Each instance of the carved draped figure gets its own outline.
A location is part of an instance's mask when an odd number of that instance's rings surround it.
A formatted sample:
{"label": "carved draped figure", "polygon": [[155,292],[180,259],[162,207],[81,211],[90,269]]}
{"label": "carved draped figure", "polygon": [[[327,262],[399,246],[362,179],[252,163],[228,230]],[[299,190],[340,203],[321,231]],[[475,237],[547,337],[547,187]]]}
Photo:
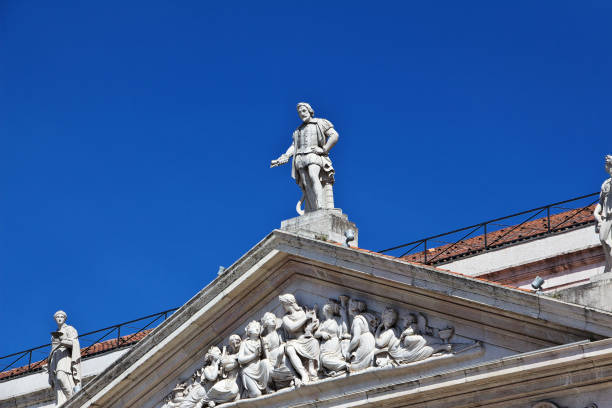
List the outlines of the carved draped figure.
{"label": "carved draped figure", "polygon": [[397,330],[395,327],[383,331],[377,341],[379,347],[386,347],[389,356],[399,363],[406,363],[423,360],[431,356],[436,351],[432,347],[427,345],[427,341],[423,336],[414,334],[412,335],[406,335],[401,341],[398,335]]}
{"label": "carved draped figure", "polygon": [[[285,331],[288,339],[286,344],[294,347],[298,355],[308,360],[313,360],[317,362],[319,361],[319,343],[314,337],[307,337],[304,333],[303,326],[294,332],[289,330],[286,324],[284,324]],[[286,314],[283,318],[283,322],[288,321],[295,322],[305,318],[306,314],[303,310],[298,310],[291,314]]]}
{"label": "carved draped figure", "polygon": [[207,401],[207,392],[205,388],[198,380],[193,383],[186,390],[187,394],[177,407],[182,408],[192,408],[196,407],[203,402]]}
{"label": "carved draped figure", "polygon": [[[266,390],[269,378],[269,366],[266,359],[260,359],[262,348],[261,340],[255,340],[247,338],[241,342],[239,354],[240,359],[251,360],[247,363],[242,365],[241,372],[242,381],[245,391],[250,389],[249,385],[253,385],[262,392]],[[248,395],[253,397],[258,395]]]}
{"label": "carved draped figure", "polygon": [[357,371],[365,369],[371,366],[373,361],[375,350],[375,340],[374,336],[370,331],[368,323],[366,319],[363,315],[359,314],[353,318],[353,321],[351,327],[352,337],[351,344],[350,369],[352,371]]}
{"label": "carved draped figure", "polygon": [[280,335],[276,330],[273,330],[262,336],[262,341],[263,345],[268,351],[268,357],[267,361],[269,368],[269,374],[272,381],[277,389],[288,386],[295,376],[295,372],[291,368],[283,346],[284,344]]}
{"label": "carved draped figure", "polygon": [[326,319],[320,326],[317,333],[325,333],[329,335],[329,339],[321,341],[320,350],[320,363],[325,369],[333,372],[337,372],[346,369],[346,363],[342,353],[341,344],[341,338],[344,333],[342,331],[342,326],[334,319]]}
{"label": "carved draped figure", "polygon": [[241,390],[238,383],[239,369],[239,364],[237,360],[237,354],[232,354],[222,358],[221,363],[225,378],[222,379],[214,384],[207,393],[208,399],[216,403],[221,403],[233,401],[239,399]]}

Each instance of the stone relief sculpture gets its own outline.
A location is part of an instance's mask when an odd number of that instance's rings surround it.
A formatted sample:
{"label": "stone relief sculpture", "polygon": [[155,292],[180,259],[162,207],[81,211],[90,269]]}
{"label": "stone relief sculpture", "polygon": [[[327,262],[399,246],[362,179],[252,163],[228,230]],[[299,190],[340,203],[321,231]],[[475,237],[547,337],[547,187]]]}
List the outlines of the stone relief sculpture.
{"label": "stone relief sculpture", "polygon": [[57,330],[51,333],[51,351],[48,358],[48,380],[55,393],[56,406],[60,406],[69,399],[72,395],[80,390],[81,386],[80,347],[78,338],[78,334],[75,328],[66,324],[67,314],[63,311],[59,310],[53,315],[57,325]]}
{"label": "stone relief sculpture", "polygon": [[[399,328],[396,325],[398,318],[396,310],[392,308],[388,307],[382,312],[382,322],[376,330],[377,366],[398,365],[426,359],[435,353],[446,353],[451,351],[452,346],[435,340],[431,338],[427,339],[425,335],[417,334],[414,324],[409,324],[407,328],[400,332]],[[387,358],[380,356],[386,353]]]}
{"label": "stone relief sculpture", "polygon": [[596,233],[598,233],[604,251],[606,263],[604,269],[604,273],[612,271],[612,188],[612,155],[607,155],[605,159],[605,168],[610,177],[602,184],[599,201],[594,211],[594,217],[597,223],[595,229]]}
{"label": "stone relief sculpture", "polygon": [[[321,209],[329,209],[334,208],[333,195],[334,171],[331,161],[328,156],[329,150],[337,143],[339,135],[335,130],[331,122],[325,119],[314,117],[314,111],[308,103],[300,102],[297,106],[297,111],[302,123],[293,133],[293,142],[286,152],[276,159],[271,161],[271,168],[287,163],[292,157],[292,176],[302,191],[302,197],[295,208],[300,216],[305,212],[310,212]],[[299,208],[304,202],[304,209]]]}
{"label": "stone relief sculpture", "polygon": [[273,313],[266,312],[262,318],[261,323],[263,327],[263,331],[261,336],[263,345],[264,353],[269,366],[269,373],[270,385],[274,390],[278,390],[284,388],[295,385],[295,378],[296,374],[291,365],[285,352],[285,343],[283,337],[279,334],[278,329],[282,327],[282,320],[277,318]]}
{"label": "stone relief sculpture", "polygon": [[237,358],[241,366],[242,380],[243,386],[247,393],[247,397],[256,397],[261,395],[268,390],[268,381],[270,368],[266,359],[262,359],[263,353],[262,341],[260,337],[261,333],[261,327],[260,323],[256,321],[251,321],[246,328],[246,337],[241,343]]}
{"label": "stone relief sculpture", "polygon": [[320,321],[315,304],[311,309],[300,305],[292,293],[279,296],[279,301],[284,310],[284,315],[280,318],[268,311],[263,315],[260,322],[252,321],[246,326],[244,339],[232,333],[222,353],[217,346],[210,347],[204,358],[204,366],[195,372],[188,383],[178,383],[161,408],[195,408],[210,407],[244,398],[258,397],[290,387],[297,387],[324,378],[336,377],[369,369],[392,368],[442,355],[453,355],[482,345],[478,342],[464,343],[448,343],[454,335],[454,327],[435,328],[429,326],[425,314],[402,313],[388,305],[380,315],[368,309],[365,302],[344,296],[328,300],[322,308]]}
{"label": "stone relief sculpture", "polygon": [[345,303],[344,308],[348,299],[348,314],[351,321],[351,339],[348,348],[348,354],[344,356],[347,360],[350,371],[359,371],[371,366],[375,353],[375,338],[372,332],[373,328],[377,326],[377,319],[375,315],[366,311],[366,304],[359,300],[349,299],[345,297],[341,300]]}
{"label": "stone relief sculpture", "polygon": [[[302,383],[307,383],[317,378],[317,373],[319,361],[319,343],[313,336],[313,331],[317,329],[319,324],[315,310],[305,310],[297,304],[295,297],[291,294],[279,295],[279,300],[285,310],[286,314],[282,318],[284,331],[287,339],[285,347],[285,351],[295,371],[300,375]],[[308,371],[304,366],[304,361],[308,365]]]}
{"label": "stone relief sculpture", "polygon": [[240,365],[238,361],[238,355],[242,341],[239,335],[233,333],[229,338],[229,354],[224,350],[220,360],[220,370],[218,376],[218,381],[209,389],[207,396],[208,400],[208,405],[212,407],[220,403],[236,401],[241,398],[242,388],[239,383]]}
{"label": "stone relief sculpture", "polygon": [[330,298],[321,310],[324,317],[323,323],[321,323],[314,335],[320,342],[320,361],[321,367],[326,376],[336,376],[346,371],[348,367],[342,349],[342,340],[350,340],[351,335],[348,332],[346,321],[340,319],[340,303]]}

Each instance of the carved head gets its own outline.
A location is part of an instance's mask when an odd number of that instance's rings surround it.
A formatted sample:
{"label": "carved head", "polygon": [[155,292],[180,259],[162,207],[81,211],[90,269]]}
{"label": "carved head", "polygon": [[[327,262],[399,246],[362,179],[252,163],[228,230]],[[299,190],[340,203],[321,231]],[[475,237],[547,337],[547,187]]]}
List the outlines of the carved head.
{"label": "carved head", "polygon": [[349,299],[349,303],[348,308],[349,315],[353,317],[363,312],[365,312],[366,308],[366,304],[362,301],[353,299]]}
{"label": "carved head", "polygon": [[608,172],[611,176],[612,174],[612,155],[606,155],[605,160],[605,166],[606,172]]}
{"label": "carved head", "polygon": [[59,309],[56,313],[55,311],[54,318],[55,320],[58,325],[62,325],[66,321],[67,315],[64,311],[60,310]]}
{"label": "carved head", "polygon": [[334,318],[332,317],[340,314],[340,306],[337,301],[333,299],[329,299],[323,307],[322,310],[324,316],[328,319]]}
{"label": "carved head", "polygon": [[260,336],[261,330],[261,326],[259,322],[254,320],[253,320],[246,326],[245,331],[247,337],[252,338],[256,338]]}
{"label": "carved head", "polygon": [[301,309],[297,303],[296,299],[295,298],[292,294],[284,294],[279,296],[279,300],[286,312],[290,312],[294,311],[299,310]]}
{"label": "carved head", "polygon": [[393,327],[397,321],[397,313],[393,308],[389,307],[386,307],[382,314],[382,321],[386,329]]}
{"label": "carved head", "polygon": [[241,341],[241,340],[240,336],[236,334],[231,334],[228,341],[233,354],[237,353],[240,347]]}
{"label": "carved head", "polygon": [[301,102],[297,104],[297,111],[299,116],[302,121],[306,121],[312,117],[314,117],[314,111],[310,105],[305,102]]}
{"label": "carved head", "polygon": [[275,330],[279,328],[278,320],[275,314],[274,314],[270,312],[266,312],[261,319],[261,325],[262,325],[264,329],[268,329],[271,331]]}
{"label": "carved head", "polygon": [[205,356],[205,362],[208,363],[214,360],[215,359],[219,359],[221,355],[221,352],[219,348],[215,346],[211,346]]}

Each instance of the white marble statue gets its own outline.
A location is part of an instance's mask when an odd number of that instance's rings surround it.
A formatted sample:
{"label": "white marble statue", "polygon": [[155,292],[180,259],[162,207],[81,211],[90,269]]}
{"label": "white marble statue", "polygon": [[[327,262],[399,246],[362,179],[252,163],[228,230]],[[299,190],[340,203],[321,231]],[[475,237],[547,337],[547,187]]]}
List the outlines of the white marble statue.
{"label": "white marble statue", "polygon": [[246,328],[246,337],[241,343],[237,358],[241,366],[241,373],[242,383],[248,397],[256,397],[269,392],[268,384],[269,378],[269,366],[268,361],[264,358],[262,359],[264,353],[260,336],[262,331],[260,323],[256,321],[251,321]]}
{"label": "white marble statue", "polygon": [[186,385],[181,383],[176,385],[171,394],[166,400],[166,401],[161,408],[179,408],[182,403],[185,399],[185,395]]}
{"label": "white marble statue", "polygon": [[342,373],[347,370],[347,364],[342,351],[342,340],[350,340],[346,322],[340,319],[340,304],[334,300],[330,299],[322,308],[324,319],[314,334],[315,337],[321,342],[320,347],[320,363],[322,368],[327,376],[334,376]]}
{"label": "white marble statue", "polygon": [[[377,326],[377,318],[373,313],[367,312],[366,304],[362,301],[345,298],[341,300],[346,303],[348,299],[348,315],[351,321],[351,338],[347,352],[346,358],[349,363],[349,371],[353,372],[362,370],[372,366],[375,353],[375,339],[372,332],[373,328]],[[345,310],[347,305],[343,304]]]}
{"label": "white marble statue", "polygon": [[60,310],[53,315],[57,325],[57,330],[51,333],[51,350],[48,360],[48,367],[49,383],[55,392],[56,400],[56,406],[60,406],[70,398],[74,393],[79,391],[81,387],[80,347],[78,338],[78,334],[75,328],[66,324],[67,314]]}
{"label": "white marble statue", "polygon": [[[337,143],[339,135],[328,120],[314,117],[314,111],[308,103],[300,102],[297,106],[297,111],[302,123],[293,133],[293,140],[291,145],[284,154],[277,159],[271,161],[271,168],[287,163],[292,156],[292,176],[301,189],[303,194],[297,206],[297,210],[300,215],[307,212],[334,207],[332,186],[334,182],[334,170],[328,154],[330,149]],[[301,203],[304,203],[304,210],[300,209]]]}
{"label": "white marble statue", "polygon": [[239,373],[240,365],[238,361],[238,354],[242,340],[237,334],[232,334],[229,338],[229,355],[224,351],[220,359],[221,370],[218,376],[217,382],[208,390],[207,397],[209,401],[209,406],[214,406],[221,403],[236,401],[240,399],[242,388],[239,382]]}
{"label": "white marble statue", "polygon": [[205,355],[205,364],[203,368],[194,373],[191,384],[184,389],[177,406],[180,408],[201,408],[205,406],[214,406],[214,402],[210,401],[208,395],[208,391],[217,380],[220,372],[219,366],[221,357],[221,351],[217,346],[212,346]]}
{"label": "white marble statue", "polygon": [[[314,338],[312,334],[318,327],[319,323],[314,310],[305,310],[297,304],[295,297],[291,294],[285,294],[278,297],[286,313],[282,318],[286,339],[285,351],[294,369],[300,376],[302,383],[307,383],[317,378],[317,374],[319,361],[319,342]],[[303,360],[307,363],[308,369],[305,369]]]}
{"label": "white marble statue", "polygon": [[273,313],[266,312],[261,319],[262,331],[261,337],[265,356],[269,366],[270,383],[275,390],[295,385],[295,373],[285,352],[285,343],[283,338],[278,329],[282,327],[282,320],[277,318]]}
{"label": "white marble statue", "polygon": [[[398,318],[396,310],[392,308],[388,307],[383,311],[382,320],[376,331],[376,339],[377,355],[381,352],[386,352],[391,360],[382,358],[377,360],[377,366],[385,366],[391,364],[398,365],[404,363],[408,363],[425,359],[431,356],[435,353],[446,352],[450,352],[452,347],[451,344],[441,342],[433,337],[423,334],[417,334],[415,328],[415,324],[409,324],[405,330],[401,331],[396,325]],[[425,322],[424,317],[418,320]]]}
{"label": "white marble statue", "polygon": [[602,184],[599,201],[594,211],[594,217],[597,223],[595,229],[596,233],[598,233],[604,252],[606,262],[604,272],[612,272],[612,187],[612,155],[607,155],[605,159],[605,167],[606,171],[611,177],[609,178]]}
{"label": "white marble statue", "polygon": [[244,339],[233,333],[222,353],[215,345],[209,348],[204,360],[204,366],[195,372],[190,382],[178,384],[160,408],[196,408],[211,407],[245,398],[253,398],[285,388],[367,369],[398,366],[426,359],[434,355],[450,352],[454,355],[482,346],[479,342],[449,344],[448,340],[454,336],[454,328],[449,326],[442,329],[429,327],[425,315],[404,313],[399,325],[397,311],[390,307],[385,308],[380,319],[375,312],[368,310],[365,302],[340,295],[339,300],[330,299],[323,305],[321,322],[317,317],[317,305],[310,309],[299,305],[294,295],[288,293],[277,297],[285,312],[281,320],[274,313],[265,312],[260,322],[252,321],[246,326]]}

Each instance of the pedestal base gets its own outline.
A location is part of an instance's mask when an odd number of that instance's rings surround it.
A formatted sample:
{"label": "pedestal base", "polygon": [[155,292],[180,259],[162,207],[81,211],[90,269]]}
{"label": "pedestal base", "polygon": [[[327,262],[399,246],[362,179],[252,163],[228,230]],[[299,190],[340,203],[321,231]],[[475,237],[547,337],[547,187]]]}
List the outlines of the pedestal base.
{"label": "pedestal base", "polygon": [[323,209],[312,212],[308,212],[301,216],[285,220],[281,222],[281,230],[296,233],[311,238],[345,243],[346,239],[344,234],[346,230],[352,229],[354,232],[355,239],[348,244],[353,247],[358,247],[358,231],[355,224],[349,221],[347,215],[342,213],[341,209],[335,208],[333,209]]}

